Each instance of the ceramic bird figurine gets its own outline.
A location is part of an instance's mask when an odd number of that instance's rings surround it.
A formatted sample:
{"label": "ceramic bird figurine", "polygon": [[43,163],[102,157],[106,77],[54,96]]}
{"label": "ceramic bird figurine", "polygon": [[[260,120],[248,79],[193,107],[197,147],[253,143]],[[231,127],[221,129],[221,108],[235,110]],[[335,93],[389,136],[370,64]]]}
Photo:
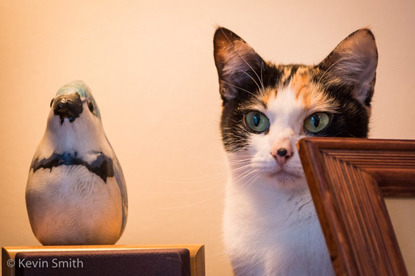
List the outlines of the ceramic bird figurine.
{"label": "ceramic bird figurine", "polygon": [[81,81],[74,81],[59,89],[50,104],[51,109],[48,118],[46,131],[36,151],[31,164],[26,191],[26,205],[32,229],[37,239],[44,245],[114,244],[120,237],[125,227],[128,207],[126,185],[121,167],[103,129],[99,109],[87,85]]}

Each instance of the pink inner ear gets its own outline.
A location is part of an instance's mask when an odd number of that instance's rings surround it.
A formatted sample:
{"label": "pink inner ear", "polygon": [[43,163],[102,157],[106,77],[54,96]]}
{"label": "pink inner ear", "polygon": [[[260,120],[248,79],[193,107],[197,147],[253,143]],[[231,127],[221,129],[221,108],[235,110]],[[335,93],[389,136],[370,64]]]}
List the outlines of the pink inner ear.
{"label": "pink inner ear", "polygon": [[262,83],[260,79],[260,76],[263,64],[262,58],[243,40],[234,34],[220,33],[219,35],[215,35],[215,39],[214,43],[215,47],[215,61],[219,76],[221,88],[220,89],[222,96],[226,99],[231,100],[237,96],[238,90],[243,90],[248,88],[253,82],[260,90],[262,87]]}
{"label": "pink inner ear", "polygon": [[249,45],[242,41],[234,41],[234,43],[228,46],[223,49],[223,54],[225,62],[224,70],[224,74],[229,75],[235,74],[241,72],[245,72],[250,70],[254,70],[253,65],[255,68],[258,61],[258,56],[255,52]]}
{"label": "pink inner ear", "polygon": [[334,65],[334,70],[338,70],[337,74],[344,74],[353,76],[352,81],[365,82],[369,82],[373,79],[377,64],[377,50],[374,38],[365,30],[361,30],[356,33],[342,42],[335,50],[340,56],[340,58],[337,65]]}
{"label": "pink inner ear", "polygon": [[377,49],[373,34],[367,29],[361,29],[352,34],[340,43],[326,59],[322,63],[332,75],[335,78],[328,83],[338,82],[354,86],[354,97],[362,103],[367,99],[370,93],[373,93],[378,58]]}

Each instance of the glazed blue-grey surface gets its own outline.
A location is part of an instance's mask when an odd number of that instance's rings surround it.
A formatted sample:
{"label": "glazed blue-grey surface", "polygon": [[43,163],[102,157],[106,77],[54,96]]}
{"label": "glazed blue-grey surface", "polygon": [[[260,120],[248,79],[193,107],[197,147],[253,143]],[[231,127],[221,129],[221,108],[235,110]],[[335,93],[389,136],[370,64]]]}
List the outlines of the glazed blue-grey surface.
{"label": "glazed blue-grey surface", "polygon": [[125,228],[128,210],[128,204],[125,180],[120,164],[104,132],[99,109],[87,85],[81,81],[73,81],[59,89],[50,104],[51,109],[48,117],[46,131],[36,151],[30,168],[26,191],[26,199],[27,209],[32,229],[38,240],[45,245],[86,244],[114,244],[119,239]]}

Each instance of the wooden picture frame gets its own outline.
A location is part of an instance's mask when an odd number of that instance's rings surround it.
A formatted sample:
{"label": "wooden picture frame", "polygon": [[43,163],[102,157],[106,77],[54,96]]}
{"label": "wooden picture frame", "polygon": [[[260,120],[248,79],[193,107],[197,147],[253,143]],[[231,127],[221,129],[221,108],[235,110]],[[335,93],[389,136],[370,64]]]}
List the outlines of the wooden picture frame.
{"label": "wooden picture frame", "polygon": [[306,177],[331,256],[336,275],[408,275],[383,197],[415,197],[415,141],[395,140],[384,140],[349,138],[315,138],[300,139],[298,147]]}

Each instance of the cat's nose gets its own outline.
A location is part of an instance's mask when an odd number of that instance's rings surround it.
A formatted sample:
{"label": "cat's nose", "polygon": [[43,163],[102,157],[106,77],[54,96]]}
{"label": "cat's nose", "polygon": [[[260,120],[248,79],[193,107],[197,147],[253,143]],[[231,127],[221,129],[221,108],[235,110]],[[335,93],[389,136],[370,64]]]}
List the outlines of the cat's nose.
{"label": "cat's nose", "polygon": [[271,151],[271,154],[276,161],[280,166],[283,166],[290,158],[293,154],[291,147],[286,148],[286,147],[282,148],[279,148],[275,150]]}
{"label": "cat's nose", "polygon": [[288,152],[287,149],[283,148],[281,148],[277,150],[277,156],[284,157],[286,156]]}

